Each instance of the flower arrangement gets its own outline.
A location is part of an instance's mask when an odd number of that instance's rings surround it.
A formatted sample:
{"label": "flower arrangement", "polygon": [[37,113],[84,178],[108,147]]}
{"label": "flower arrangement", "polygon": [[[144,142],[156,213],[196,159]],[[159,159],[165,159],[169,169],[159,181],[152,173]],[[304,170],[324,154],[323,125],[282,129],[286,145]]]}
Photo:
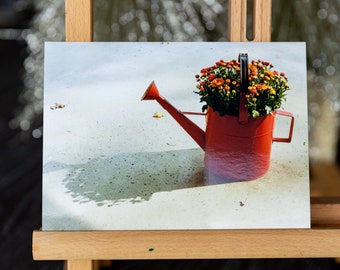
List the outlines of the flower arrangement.
{"label": "flower arrangement", "polygon": [[[211,67],[203,68],[200,72],[200,74],[195,76],[198,83],[197,87],[200,91],[193,91],[200,96],[200,102],[206,103],[202,108],[203,113],[209,107],[218,112],[221,116],[226,115],[233,115],[237,116],[239,114],[240,92],[240,63],[234,59],[228,62],[221,60]],[[286,91],[290,88],[287,84],[288,79],[284,73],[273,70],[273,65],[266,61],[258,60],[256,61],[252,60],[248,67],[248,86],[246,94],[245,92],[246,104],[248,111],[248,116],[255,118],[272,113],[277,109],[281,107],[282,102],[285,101]]]}

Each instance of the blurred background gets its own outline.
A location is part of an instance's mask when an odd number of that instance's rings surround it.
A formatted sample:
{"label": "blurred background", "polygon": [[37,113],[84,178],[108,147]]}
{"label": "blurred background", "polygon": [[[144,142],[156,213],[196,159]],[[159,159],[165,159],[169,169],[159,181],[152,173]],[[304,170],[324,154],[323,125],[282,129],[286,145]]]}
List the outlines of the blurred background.
{"label": "blurred background", "polygon": [[[64,41],[64,0],[0,0],[0,179],[0,269],[62,269],[62,262],[33,262],[31,252],[31,239],[32,231],[41,227],[41,199],[42,131],[44,41]],[[272,41],[305,41],[307,46],[307,64],[311,177],[312,195],[334,196],[340,194],[340,180],[338,170],[340,161],[338,135],[339,131],[340,87],[340,1],[332,0],[273,0]],[[94,41],[213,41],[226,42],[228,22],[227,12],[228,0],[94,0]],[[333,259],[304,259],[274,260],[220,260],[133,262],[112,262],[112,269],[155,269],[161,267],[165,269],[187,268],[196,269],[264,269],[294,266],[304,269],[340,269],[340,264],[335,264]],[[252,1],[248,1],[249,25],[251,26]],[[250,27],[248,32],[250,40],[252,35]]]}

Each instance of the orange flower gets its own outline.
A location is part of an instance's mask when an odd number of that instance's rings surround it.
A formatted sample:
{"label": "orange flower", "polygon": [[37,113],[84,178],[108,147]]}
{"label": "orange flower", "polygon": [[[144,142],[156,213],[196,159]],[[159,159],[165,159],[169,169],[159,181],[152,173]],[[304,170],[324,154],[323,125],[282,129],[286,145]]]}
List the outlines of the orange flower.
{"label": "orange flower", "polygon": [[224,84],[224,80],[221,78],[216,78],[211,82],[211,86],[214,87],[222,86]]}

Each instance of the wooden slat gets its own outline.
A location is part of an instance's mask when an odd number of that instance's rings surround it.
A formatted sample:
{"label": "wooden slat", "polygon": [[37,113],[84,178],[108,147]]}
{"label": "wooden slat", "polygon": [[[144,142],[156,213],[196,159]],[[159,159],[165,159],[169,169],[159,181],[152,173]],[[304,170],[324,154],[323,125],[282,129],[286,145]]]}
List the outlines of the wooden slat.
{"label": "wooden slat", "polygon": [[272,0],[254,0],[253,21],[254,19],[253,25],[253,29],[254,37],[253,41],[269,42],[271,39],[271,22],[272,4]]}
{"label": "wooden slat", "polygon": [[66,264],[67,266],[67,270],[93,270],[93,264],[92,260],[86,260],[80,259],[82,260],[68,260]]}
{"label": "wooden slat", "polygon": [[94,260],[127,259],[159,259],[220,258],[268,258],[273,257],[277,258],[296,257],[340,257],[340,197],[326,198],[311,198],[311,205],[312,229],[284,230],[215,230],[199,231],[195,230],[189,231],[102,231],[80,232],[76,231],[62,232],[50,232],[34,231],[33,236],[33,250],[34,258],[38,260],[73,260],[90,259]]}
{"label": "wooden slat", "polygon": [[[229,35],[229,41],[236,42],[242,42],[249,41],[247,38],[247,0],[229,0],[229,13],[228,20],[229,27],[228,31]],[[253,41],[260,42],[269,42],[271,38],[271,24],[272,2],[271,0],[253,0]]]}
{"label": "wooden slat", "polygon": [[118,259],[192,259],[215,258],[297,258],[320,257],[340,257],[340,230],[332,229],[289,229],[285,230],[216,230],[162,231],[110,231],[72,232],[48,232],[34,231],[33,243],[34,260],[71,260],[90,259],[95,260]]}
{"label": "wooden slat", "polygon": [[228,13],[228,30],[229,38],[228,36],[229,41],[236,42],[242,41],[247,41],[246,36],[246,28],[247,10],[246,8],[247,4],[247,0],[229,0]]}
{"label": "wooden slat", "polygon": [[336,227],[340,228],[340,197],[311,197],[311,222],[313,227],[316,228]]}
{"label": "wooden slat", "polygon": [[93,5],[92,0],[65,0],[65,23],[66,41],[73,42],[88,42],[92,41],[93,37]]}

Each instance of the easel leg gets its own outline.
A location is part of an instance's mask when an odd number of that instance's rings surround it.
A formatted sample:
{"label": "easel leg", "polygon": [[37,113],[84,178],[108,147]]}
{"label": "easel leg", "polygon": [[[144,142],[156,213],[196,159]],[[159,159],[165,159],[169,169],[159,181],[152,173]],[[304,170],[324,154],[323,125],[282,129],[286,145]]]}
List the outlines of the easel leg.
{"label": "easel leg", "polygon": [[93,270],[93,261],[91,260],[68,260],[66,263],[66,269],[69,270]]}

